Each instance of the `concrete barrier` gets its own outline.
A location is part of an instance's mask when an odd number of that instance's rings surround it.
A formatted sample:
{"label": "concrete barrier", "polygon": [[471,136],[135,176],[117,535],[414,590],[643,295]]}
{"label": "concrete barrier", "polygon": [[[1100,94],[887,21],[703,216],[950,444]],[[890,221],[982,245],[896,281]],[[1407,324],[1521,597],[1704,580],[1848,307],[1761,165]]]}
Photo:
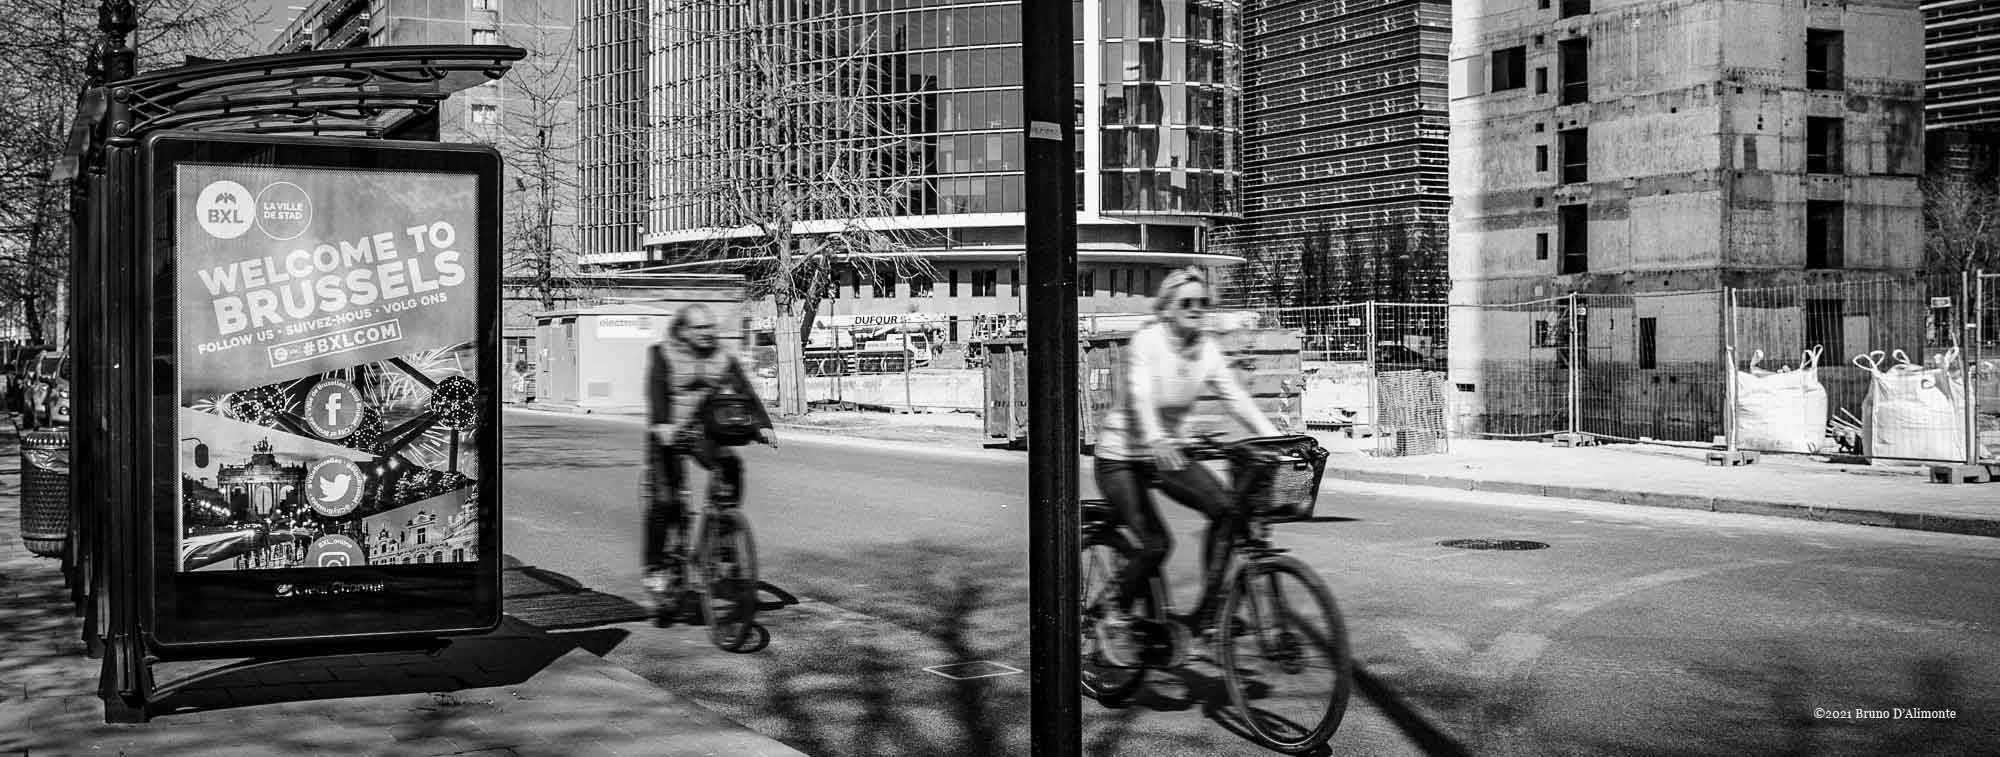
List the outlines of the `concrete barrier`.
{"label": "concrete barrier", "polygon": [[[839,401],[898,409],[959,409],[978,410],[984,403],[983,371],[976,369],[917,369],[907,373],[875,374],[833,377],[808,377],[805,381],[805,397],[807,401]],[[758,391],[767,402],[775,402],[777,395],[776,378],[758,378]]]}
{"label": "concrete barrier", "polygon": [[1315,425],[1343,425],[1369,422],[1368,382],[1370,378],[1367,363],[1307,361],[1302,365],[1305,374],[1302,401],[1303,422]]}

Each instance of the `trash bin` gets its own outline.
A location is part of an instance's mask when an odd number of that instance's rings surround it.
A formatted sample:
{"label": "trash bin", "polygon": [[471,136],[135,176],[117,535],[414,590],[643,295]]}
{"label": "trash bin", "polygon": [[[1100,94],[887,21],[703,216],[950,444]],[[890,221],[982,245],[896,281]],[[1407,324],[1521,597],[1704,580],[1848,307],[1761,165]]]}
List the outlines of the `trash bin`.
{"label": "trash bin", "polygon": [[42,557],[63,557],[70,522],[69,491],[70,449],[68,428],[30,430],[22,434],[20,443],[22,480],[19,500],[21,509],[21,536],[27,549]]}

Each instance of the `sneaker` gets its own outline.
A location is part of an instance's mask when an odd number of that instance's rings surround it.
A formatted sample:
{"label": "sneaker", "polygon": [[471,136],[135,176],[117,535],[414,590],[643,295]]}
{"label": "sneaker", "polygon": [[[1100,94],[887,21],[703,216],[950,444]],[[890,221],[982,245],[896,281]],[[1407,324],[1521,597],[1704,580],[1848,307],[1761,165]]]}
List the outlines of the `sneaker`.
{"label": "sneaker", "polygon": [[656,596],[668,592],[671,587],[671,580],[667,571],[663,569],[652,569],[647,572],[642,581],[645,591]]}
{"label": "sneaker", "polygon": [[1124,613],[1116,613],[1100,619],[1096,625],[1099,652],[1113,667],[1134,667],[1138,655],[1134,635],[1132,615]]}

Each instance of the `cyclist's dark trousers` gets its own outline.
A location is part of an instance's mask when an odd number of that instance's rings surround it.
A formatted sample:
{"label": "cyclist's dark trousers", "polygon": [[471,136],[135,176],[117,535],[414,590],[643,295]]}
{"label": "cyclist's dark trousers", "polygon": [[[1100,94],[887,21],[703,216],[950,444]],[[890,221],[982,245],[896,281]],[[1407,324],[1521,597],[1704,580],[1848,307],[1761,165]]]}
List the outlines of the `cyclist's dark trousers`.
{"label": "cyclist's dark trousers", "polygon": [[1178,471],[1160,470],[1149,462],[1102,459],[1095,460],[1094,473],[1099,492],[1116,507],[1121,518],[1139,542],[1121,577],[1121,602],[1128,610],[1131,599],[1141,594],[1172,549],[1172,537],[1149,494],[1149,484],[1184,505],[1206,514],[1209,522],[1203,549],[1204,578],[1200,600],[1195,607],[1197,612],[1206,612],[1210,603],[1220,596],[1221,567],[1236,527],[1236,515],[1221,481],[1207,467],[1191,462]]}
{"label": "cyclist's dark trousers", "polygon": [[687,459],[692,458],[695,463],[712,472],[710,479],[709,496],[711,502],[736,502],[742,486],[742,461],[733,449],[704,440],[689,451],[648,443],[648,465],[642,480],[642,494],[647,506],[642,564],[651,569],[663,567],[668,533],[685,535],[687,511]]}

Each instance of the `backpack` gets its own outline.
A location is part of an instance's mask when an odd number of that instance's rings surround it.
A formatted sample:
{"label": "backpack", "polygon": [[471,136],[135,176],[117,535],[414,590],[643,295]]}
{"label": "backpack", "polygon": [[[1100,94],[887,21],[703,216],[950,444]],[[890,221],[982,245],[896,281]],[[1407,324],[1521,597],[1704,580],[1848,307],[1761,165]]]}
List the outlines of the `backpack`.
{"label": "backpack", "polygon": [[[723,446],[744,446],[756,440],[760,429],[755,412],[752,398],[735,385],[737,372],[736,356],[730,355],[730,377],[721,385],[712,387],[708,395],[696,408],[697,420],[708,438]],[[673,386],[673,361],[663,352],[661,358],[667,374],[665,378],[669,386]],[[662,348],[655,344],[656,351]]]}

